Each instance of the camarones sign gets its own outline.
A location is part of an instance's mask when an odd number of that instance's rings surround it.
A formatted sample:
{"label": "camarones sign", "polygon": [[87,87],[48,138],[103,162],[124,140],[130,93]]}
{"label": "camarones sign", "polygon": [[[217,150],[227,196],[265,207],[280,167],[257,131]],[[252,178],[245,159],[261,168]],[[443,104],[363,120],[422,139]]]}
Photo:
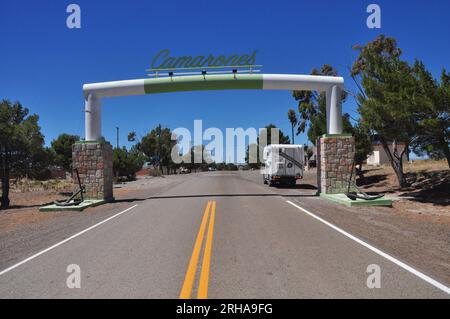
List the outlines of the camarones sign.
{"label": "camarones sign", "polygon": [[251,66],[255,65],[257,51],[255,50],[250,54],[245,54],[241,55],[233,54],[227,56],[223,55],[217,55],[209,54],[208,56],[200,55],[194,57],[192,56],[171,56],[170,52],[167,48],[158,52],[152,61],[151,67],[153,71],[172,69],[191,69],[211,67]]}

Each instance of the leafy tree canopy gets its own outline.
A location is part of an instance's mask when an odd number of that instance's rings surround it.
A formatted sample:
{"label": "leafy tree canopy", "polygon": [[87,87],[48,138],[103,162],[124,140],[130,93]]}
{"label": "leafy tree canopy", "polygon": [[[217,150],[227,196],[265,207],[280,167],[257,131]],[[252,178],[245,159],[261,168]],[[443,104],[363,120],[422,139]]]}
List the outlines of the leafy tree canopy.
{"label": "leafy tree canopy", "polygon": [[9,179],[12,177],[31,176],[35,176],[39,175],[48,163],[48,151],[44,147],[44,137],[38,124],[39,117],[35,114],[29,115],[29,110],[23,106],[18,102],[13,103],[8,100],[2,100],[0,103],[0,177],[2,181],[2,189],[1,208],[5,209],[9,207]]}
{"label": "leafy tree canopy", "polygon": [[121,148],[115,148],[113,151],[113,169],[115,177],[125,177],[129,180],[134,179],[136,172],[140,170],[145,162],[145,155],[134,146],[133,146],[129,152],[125,147]]}
{"label": "leafy tree canopy", "polygon": [[434,78],[421,61],[416,60],[413,66],[412,71],[417,83],[416,94],[421,94],[420,106],[415,112],[416,130],[416,135],[411,142],[411,147],[414,152],[419,155],[427,155],[431,158],[437,159],[446,158],[447,162],[450,168],[450,152],[449,148],[450,138],[450,119],[449,115],[450,105],[450,75],[444,68],[441,73],[440,83]]}
{"label": "leafy tree canopy", "polygon": [[[293,96],[298,103],[299,119],[298,124],[297,135],[298,135],[306,131],[308,125],[307,135],[309,140],[316,146],[316,139],[326,133],[326,92],[310,91],[293,91]],[[334,76],[338,75],[337,71],[330,65],[326,64],[319,70],[315,68],[311,71],[311,75]],[[347,114],[343,116],[343,133],[351,133],[352,125]],[[344,91],[341,96],[341,104],[347,99],[347,93]]]}
{"label": "leafy tree canopy", "polygon": [[171,167],[173,164],[171,157],[172,148],[177,144],[176,140],[172,140],[172,133],[169,128],[164,128],[160,125],[159,125],[151,131],[151,132],[144,136],[138,144],[138,149],[142,151],[148,158],[149,162],[156,166]]}
{"label": "leafy tree canopy", "polygon": [[[402,51],[398,47],[395,39],[380,35],[373,41],[364,46],[355,46],[355,50],[359,50],[359,55],[352,68],[351,74],[355,79],[359,76],[361,84],[361,91],[357,96],[358,110],[362,118],[362,122],[371,130],[377,133],[399,181],[401,187],[408,186],[403,171],[403,156],[409,148],[417,130],[416,114],[419,106],[426,102],[423,95],[417,92],[417,82],[408,63],[400,59]],[[404,143],[405,147],[402,151],[397,146],[398,142]],[[393,142],[393,146],[390,150],[388,143]]]}
{"label": "leafy tree canopy", "polygon": [[72,135],[63,133],[59,135],[56,139],[51,142],[51,148],[55,155],[55,164],[62,167],[67,171],[70,171],[72,167],[72,147],[74,143],[80,140],[80,137],[77,135]]}

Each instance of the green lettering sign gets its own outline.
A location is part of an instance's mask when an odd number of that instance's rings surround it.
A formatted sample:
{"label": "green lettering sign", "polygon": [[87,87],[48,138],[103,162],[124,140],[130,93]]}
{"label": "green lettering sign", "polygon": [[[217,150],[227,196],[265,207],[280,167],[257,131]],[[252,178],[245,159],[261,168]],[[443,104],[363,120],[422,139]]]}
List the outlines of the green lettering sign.
{"label": "green lettering sign", "polygon": [[253,51],[251,55],[245,54],[241,55],[233,54],[227,56],[223,55],[216,55],[210,54],[206,57],[202,55],[193,57],[191,56],[178,56],[180,57],[171,56],[169,49],[164,49],[157,53],[153,59],[151,65],[151,70],[155,71],[162,70],[187,69],[198,69],[212,67],[250,67],[255,66],[256,60],[256,50]]}

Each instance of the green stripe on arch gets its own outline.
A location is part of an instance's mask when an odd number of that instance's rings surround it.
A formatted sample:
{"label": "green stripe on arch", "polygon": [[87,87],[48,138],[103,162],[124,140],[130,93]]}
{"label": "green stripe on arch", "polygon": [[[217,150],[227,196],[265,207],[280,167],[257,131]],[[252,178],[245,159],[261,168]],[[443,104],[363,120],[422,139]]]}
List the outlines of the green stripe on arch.
{"label": "green stripe on arch", "polygon": [[224,90],[247,89],[263,89],[263,78],[261,74],[242,74],[210,75],[206,75],[184,76],[180,76],[144,79],[144,89],[146,94],[189,91],[210,90]]}

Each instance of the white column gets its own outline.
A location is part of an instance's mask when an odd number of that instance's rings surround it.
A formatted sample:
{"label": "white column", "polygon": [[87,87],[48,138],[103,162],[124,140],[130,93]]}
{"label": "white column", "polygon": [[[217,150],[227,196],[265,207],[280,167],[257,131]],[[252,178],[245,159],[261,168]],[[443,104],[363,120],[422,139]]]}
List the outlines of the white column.
{"label": "white column", "polygon": [[93,95],[94,94],[89,94],[85,102],[85,141],[95,141],[100,139],[101,135],[101,105],[100,100]]}
{"label": "white column", "polygon": [[329,87],[326,91],[326,133],[329,134],[330,134],[330,125],[331,107],[331,103],[332,87]]}
{"label": "white column", "polygon": [[327,134],[342,134],[342,117],[341,94],[341,89],[336,85],[330,87],[326,92],[326,102],[327,124]]}

